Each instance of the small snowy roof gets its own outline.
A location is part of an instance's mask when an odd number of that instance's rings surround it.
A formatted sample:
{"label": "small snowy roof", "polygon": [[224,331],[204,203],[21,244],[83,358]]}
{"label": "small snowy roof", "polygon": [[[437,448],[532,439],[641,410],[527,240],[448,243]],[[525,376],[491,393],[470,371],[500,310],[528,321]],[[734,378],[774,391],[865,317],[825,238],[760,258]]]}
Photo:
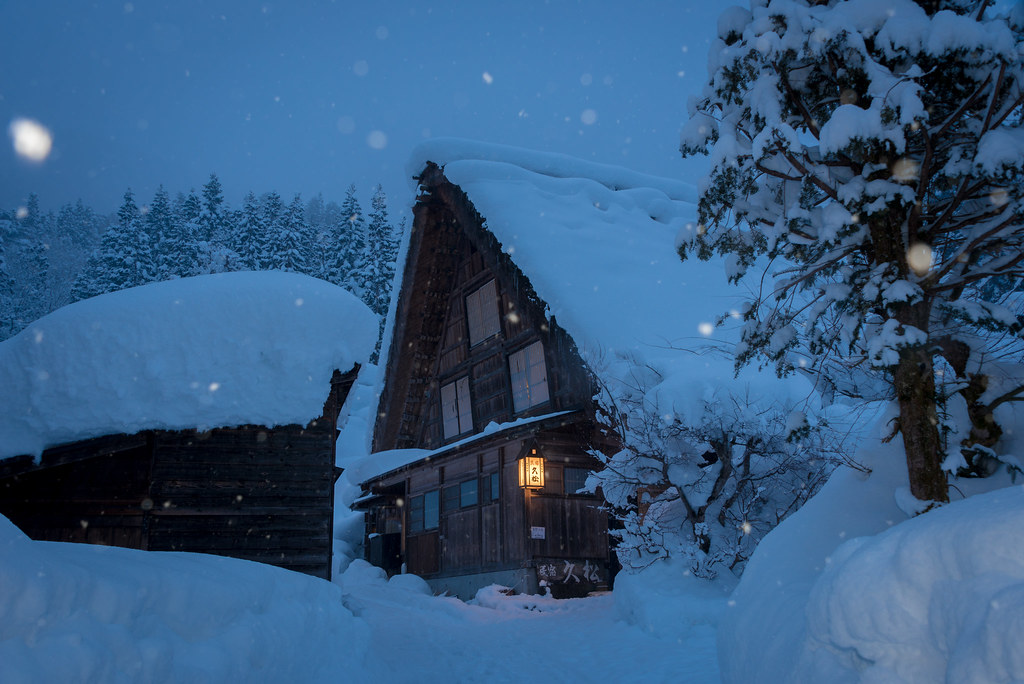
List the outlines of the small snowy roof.
{"label": "small snowy roof", "polygon": [[517,419],[501,424],[491,422],[482,431],[457,441],[432,450],[416,448],[397,449],[377,452],[360,456],[350,461],[341,463],[350,482],[361,484],[396,471],[406,466],[423,461],[431,460],[492,437],[506,434],[518,428],[543,422],[550,423],[552,419],[563,418],[576,412],[572,411],[562,411],[543,415]]}
{"label": "small snowy roof", "polygon": [[321,415],[334,369],[345,371],[370,358],[377,337],[378,319],[357,297],[332,284],[301,275],[279,272],[215,274],[151,284],[76,302],[39,319],[15,337],[0,343],[0,458],[39,453],[46,447],[99,436],[153,429],[205,429],[246,424],[266,425],[305,424]]}
{"label": "small snowy roof", "polygon": [[[685,411],[691,400],[733,379],[733,362],[730,356],[693,352],[713,342],[736,341],[738,324],[714,329],[715,319],[740,307],[739,291],[728,283],[723,261],[679,260],[676,249],[679,233],[696,229],[696,189],[690,185],[559,155],[460,140],[432,139],[416,149],[407,169],[418,175],[430,161],[442,167],[445,177],[463,190],[507,254],[526,275],[559,324],[572,336],[591,369],[609,385],[630,383],[637,377],[637,363],[657,371],[658,401],[669,401],[677,411]],[[773,382],[767,375],[744,371],[744,382]]]}

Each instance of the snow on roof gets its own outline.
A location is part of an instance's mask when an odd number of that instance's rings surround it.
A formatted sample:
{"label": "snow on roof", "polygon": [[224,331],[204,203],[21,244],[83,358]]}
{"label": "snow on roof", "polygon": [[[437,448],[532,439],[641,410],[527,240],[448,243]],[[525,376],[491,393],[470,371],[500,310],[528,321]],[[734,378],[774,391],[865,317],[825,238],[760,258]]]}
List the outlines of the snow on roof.
{"label": "snow on roof", "polygon": [[378,318],[352,294],[332,284],[297,274],[278,272],[241,272],[210,275],[150,284],[77,302],[43,317],[0,346],[0,458],[39,453],[46,447],[93,437],[152,429],[205,429],[246,424],[266,425],[305,424],[321,415],[334,369],[345,371],[370,358],[377,336]]}
{"label": "snow on roof", "polygon": [[[709,390],[733,379],[732,357],[696,352],[713,342],[736,342],[739,320],[714,329],[714,322],[724,314],[737,311],[741,305],[737,288],[728,284],[724,262],[681,261],[675,249],[680,232],[696,230],[696,190],[688,184],[551,154],[460,140],[432,139],[415,150],[408,168],[421,172],[428,160],[442,167],[446,177],[464,191],[490,230],[549,307],[549,313],[570,334],[593,371],[607,383],[629,383],[636,377],[637,364],[657,369],[660,400],[681,412]],[[768,383],[764,390],[777,394],[780,384],[769,374],[743,371],[744,382]],[[801,396],[808,387],[799,382]]]}
{"label": "snow on roof", "polygon": [[510,431],[516,428],[568,415],[575,411],[561,411],[537,416],[520,418],[501,424],[491,422],[480,432],[433,450],[414,448],[388,450],[360,456],[349,461],[343,461],[338,464],[343,467],[350,482],[361,484],[398,470],[403,467],[422,461],[430,460],[489,437]]}

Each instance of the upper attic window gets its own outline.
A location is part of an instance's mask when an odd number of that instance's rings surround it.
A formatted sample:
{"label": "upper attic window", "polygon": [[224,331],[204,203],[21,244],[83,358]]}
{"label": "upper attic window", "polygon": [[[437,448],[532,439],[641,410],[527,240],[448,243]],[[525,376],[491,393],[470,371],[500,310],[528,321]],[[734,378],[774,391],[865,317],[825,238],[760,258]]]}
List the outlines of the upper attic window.
{"label": "upper attic window", "polygon": [[443,428],[444,438],[448,439],[472,431],[473,427],[471,402],[468,377],[462,377],[456,381],[442,386],[441,393]]}
{"label": "upper attic window", "polygon": [[531,407],[548,401],[549,395],[543,345],[538,341],[509,356],[509,364],[513,396],[513,404],[514,412],[518,413]]}
{"label": "upper attic window", "polygon": [[473,346],[499,333],[500,329],[500,321],[495,280],[492,279],[479,288],[468,295],[466,301],[470,346]]}

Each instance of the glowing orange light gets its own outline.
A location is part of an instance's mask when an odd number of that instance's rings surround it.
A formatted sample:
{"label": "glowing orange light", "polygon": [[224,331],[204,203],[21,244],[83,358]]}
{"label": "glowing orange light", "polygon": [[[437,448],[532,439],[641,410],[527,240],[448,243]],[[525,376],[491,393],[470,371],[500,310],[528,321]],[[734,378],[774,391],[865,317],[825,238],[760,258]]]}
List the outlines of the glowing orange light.
{"label": "glowing orange light", "polygon": [[519,460],[519,487],[532,489],[544,487],[544,460],[542,456],[537,455],[536,449],[531,449],[531,455],[526,456]]}

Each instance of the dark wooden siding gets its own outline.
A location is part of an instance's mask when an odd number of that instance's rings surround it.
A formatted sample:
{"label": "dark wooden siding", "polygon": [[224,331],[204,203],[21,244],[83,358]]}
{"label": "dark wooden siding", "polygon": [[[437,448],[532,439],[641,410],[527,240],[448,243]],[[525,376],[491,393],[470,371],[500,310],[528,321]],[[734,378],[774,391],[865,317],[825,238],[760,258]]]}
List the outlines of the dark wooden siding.
{"label": "dark wooden siding", "polygon": [[155,504],[149,534],[150,550],[200,551],[267,563],[326,578],[330,562],[333,484],[333,430],[289,426],[272,430],[256,427],[221,429],[202,434],[188,432],[160,433],[154,446],[152,498]]}
{"label": "dark wooden siding", "polygon": [[[409,252],[400,293],[386,381],[374,436],[374,451],[413,447],[433,449],[446,443],[442,435],[439,387],[460,377],[470,377],[475,432],[492,422],[503,423],[515,418],[569,409],[589,409],[594,385],[570,337],[553,320],[547,320],[544,304],[535,294],[530,283],[489,232],[465,195],[435,168],[420,179],[425,192],[415,205]],[[538,339],[544,344],[550,400],[519,414],[513,414],[507,357]],[[491,279],[495,280],[502,332],[471,347],[466,330],[465,298]]]}
{"label": "dark wooden siding", "polygon": [[[0,469],[0,511],[30,537],[37,540],[90,543],[146,549],[145,529],[148,515],[150,456],[150,446],[145,436],[132,436],[117,440],[90,440],[87,447],[97,453],[89,459],[75,458],[80,455],[66,448],[50,450],[45,454],[39,467],[4,476],[4,469]],[[10,470],[16,463],[0,464]]]}

